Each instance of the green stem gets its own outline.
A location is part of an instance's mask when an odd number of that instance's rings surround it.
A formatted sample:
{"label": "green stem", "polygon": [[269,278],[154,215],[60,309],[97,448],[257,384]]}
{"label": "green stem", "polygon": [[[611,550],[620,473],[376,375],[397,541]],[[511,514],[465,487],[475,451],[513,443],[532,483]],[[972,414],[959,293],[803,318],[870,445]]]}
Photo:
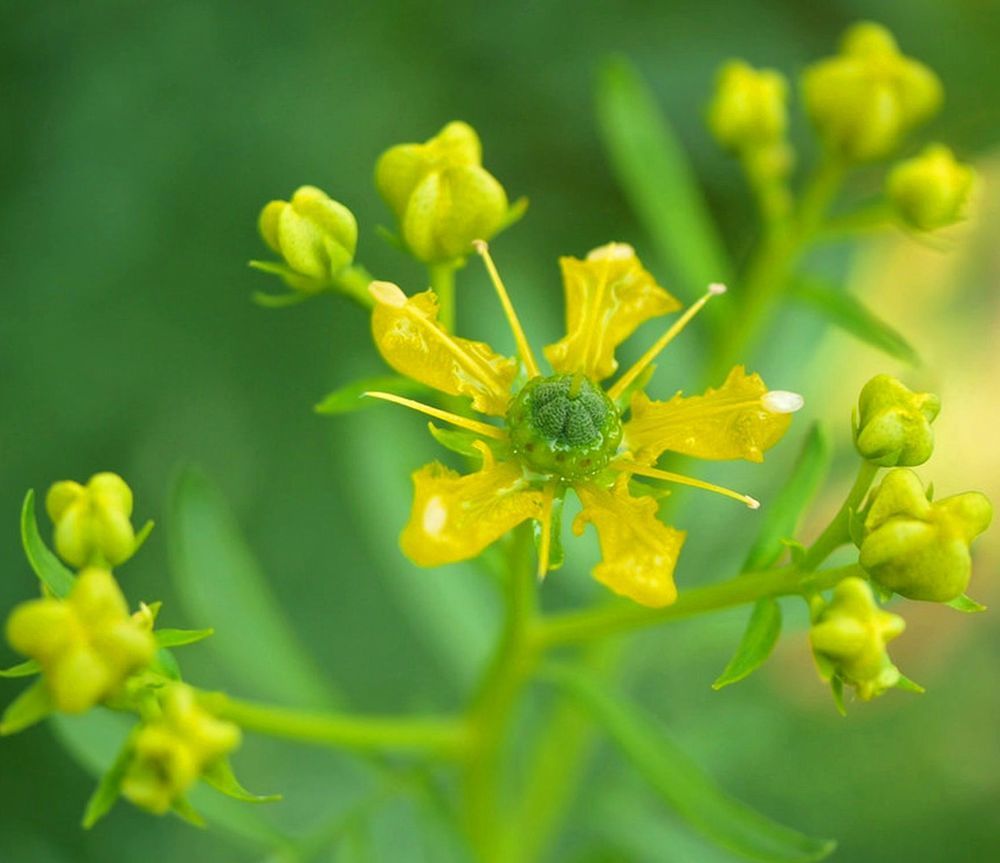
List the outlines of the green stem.
{"label": "green stem", "polygon": [[246,730],[304,743],[358,751],[422,753],[450,759],[463,755],[468,744],[467,730],[463,722],[455,718],[418,717],[413,719],[320,712],[313,712],[240,700],[218,693],[202,695],[206,708],[219,717],[235,723]]}
{"label": "green stem", "polygon": [[855,481],[844,502],[829,524],[808,549],[798,567],[805,572],[813,572],[834,550],[851,541],[850,528],[850,520],[852,513],[858,509],[877,473],[878,467],[862,459]]}
{"label": "green stem", "polygon": [[674,604],[663,608],[647,608],[635,605],[617,605],[551,616],[540,626],[537,635],[541,649],[607,637],[670,621],[694,616],[756,601],[763,598],[800,594],[807,590],[820,590],[833,586],[845,577],[858,571],[858,566],[854,564],[816,573],[805,572],[797,566],[789,566],[756,572],[744,573],[720,583],[692,589],[682,593]]}
{"label": "green stem", "polygon": [[508,551],[509,568],[506,599],[507,609],[504,630],[500,643],[480,686],[468,709],[467,720],[472,738],[463,763],[462,780],[464,813],[469,836],[483,861],[518,860],[503,840],[503,819],[501,815],[502,747],[511,715],[521,691],[533,672],[538,658],[532,633],[537,625],[537,589],[531,524],[520,526],[514,533]]}
{"label": "green stem", "polygon": [[369,290],[369,286],[374,280],[370,273],[361,265],[352,265],[339,272],[335,281],[336,290],[348,296],[364,308],[369,309],[374,306],[374,299]]}
{"label": "green stem", "polygon": [[454,262],[446,262],[428,265],[428,272],[432,288],[437,296],[439,305],[439,321],[448,333],[454,332],[456,319],[455,284],[455,273],[459,266]]}
{"label": "green stem", "polygon": [[786,229],[767,232],[757,253],[751,260],[739,285],[739,299],[738,326],[732,328],[715,352],[709,375],[710,383],[718,383],[736,362],[745,361],[763,333],[764,326],[772,319],[777,304],[787,287],[795,265],[803,250],[814,237],[842,181],[846,167],[843,161],[833,154],[827,154],[821,160],[803,193],[792,224]]}

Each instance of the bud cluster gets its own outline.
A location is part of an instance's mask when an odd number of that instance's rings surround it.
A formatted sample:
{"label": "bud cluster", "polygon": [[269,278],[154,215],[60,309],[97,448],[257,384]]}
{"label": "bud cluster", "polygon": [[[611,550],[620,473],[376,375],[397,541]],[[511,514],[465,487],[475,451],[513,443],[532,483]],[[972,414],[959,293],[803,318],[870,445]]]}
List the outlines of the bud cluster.
{"label": "bud cluster", "polygon": [[845,34],[839,54],[816,63],[807,69],[803,78],[803,91],[806,107],[821,138],[831,150],[852,161],[875,159],[890,154],[909,131],[933,115],[943,100],[942,86],[935,73],[922,63],[903,55],[891,33],[879,24],[863,22],[851,27]]}
{"label": "bud cluster", "polygon": [[503,228],[508,218],[508,199],[503,187],[482,165],[482,150],[479,138],[474,129],[466,123],[456,121],[448,124],[435,136],[423,143],[409,143],[393,146],[380,157],[376,165],[375,178],[377,189],[397,218],[401,237],[409,251],[420,261],[430,264],[448,263],[469,255],[475,239],[489,240]]}
{"label": "bud cluster", "polygon": [[215,764],[239,746],[241,738],[240,729],[232,723],[218,719],[197,703],[194,691],[184,684],[171,684],[163,696],[161,716],[143,724],[135,734],[131,746],[131,757],[121,785],[121,793],[134,804],[155,814],[164,814],[174,807],[197,780]]}

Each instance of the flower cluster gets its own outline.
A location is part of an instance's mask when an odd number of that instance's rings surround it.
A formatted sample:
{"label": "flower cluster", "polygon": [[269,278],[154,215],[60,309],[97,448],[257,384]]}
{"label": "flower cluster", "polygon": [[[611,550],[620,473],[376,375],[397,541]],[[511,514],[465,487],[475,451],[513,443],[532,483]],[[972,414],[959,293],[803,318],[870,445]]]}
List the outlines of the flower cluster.
{"label": "flower cluster", "polygon": [[538,523],[540,577],[548,571],[561,503],[568,489],[575,491],[583,507],[572,528],[578,534],[591,522],[598,532],[603,559],[593,576],[612,590],[647,606],[665,606],[677,598],[673,572],[685,535],[657,519],[657,501],[632,480],[639,477],[707,488],[757,508],[754,498],[656,467],[659,457],[668,452],[710,459],[757,460],[782,437],[802,400],[797,394],[769,390],[759,376],[734,367],[720,387],[699,395],[656,402],[642,393],[654,360],[708,300],[725,290],[717,284],[681,315],[646,352],[606,390],[601,383],[618,371],[615,349],[645,321],[677,310],[681,306],[643,267],[630,246],[616,242],[591,251],[585,259],[561,259],[566,299],[567,335],[544,350],[553,373],[543,376],[484,242],[479,245],[517,343],[520,361],[495,353],[489,346],[450,334],[437,320],[438,302],[433,290],[409,297],[392,283],[374,282],[373,337],[383,357],[396,370],[447,395],[467,399],[474,410],[503,424],[484,422],[384,392],[369,395],[409,406],[467,430],[482,462],[480,470],[463,476],[435,462],[414,473],[414,509],[402,536],[403,551],[420,566],[433,566],[471,558],[526,519]]}
{"label": "flower cluster", "polygon": [[26,552],[42,583],[43,597],[24,602],[11,612],[6,627],[8,642],[29,660],[2,673],[10,677],[42,675],[7,708],[0,723],[0,733],[14,733],[40,720],[53,711],[79,715],[98,705],[139,716],[139,722],[127,739],[120,756],[94,794],[85,821],[89,824],[105,813],[119,793],[146,810],[159,814],[173,809],[195,818],[183,796],[200,777],[216,783],[218,770],[224,770],[220,790],[231,794],[235,782],[228,767],[220,767],[223,759],[240,744],[240,728],[214,716],[197,703],[195,690],[178,682],[177,665],[165,646],[189,644],[210,635],[212,631],[156,630],[155,625],[161,603],[141,604],[133,614],[110,567],[130,558],[150,531],[151,523],[137,534],[131,523],[133,499],[130,487],[116,474],[100,473],[84,484],[64,480],[51,486],[45,504],[54,524],[54,545],[61,559],[80,570],[72,574],[44,545],[34,520],[33,495],[27,497],[24,515]]}
{"label": "flower cluster", "polygon": [[[802,75],[801,89],[805,107],[823,147],[827,165],[836,168],[889,156],[900,148],[908,134],[934,115],[943,100],[943,87],[933,71],[920,62],[904,55],[890,32],[879,24],[863,22],[851,26],[844,35],[839,53],[810,65]],[[708,113],[708,126],[719,144],[740,157],[750,182],[771,205],[766,208],[771,218],[782,218],[788,214],[790,194],[783,184],[794,162],[794,152],[787,138],[788,84],[776,70],[757,69],[738,59],[721,66]],[[975,180],[971,167],[958,162],[947,147],[933,143],[917,156],[898,163],[888,174],[885,184],[885,203],[901,225],[919,231],[930,231],[955,223],[963,217]]]}
{"label": "flower cluster", "polygon": [[904,632],[904,618],[879,610],[874,593],[887,597],[895,593],[912,600],[952,603],[968,611],[981,608],[964,596],[972,574],[971,542],[988,528],[993,513],[989,500],[980,492],[965,492],[934,502],[918,476],[908,468],[926,463],[933,451],[932,424],[940,411],[940,400],[932,393],[915,393],[890,375],[878,375],[863,386],[854,418],[856,447],[872,477],[880,466],[890,468],[859,510],[851,514],[851,532],[859,550],[859,565],[870,582],[852,576],[837,586],[830,604],[815,598],[810,638],[822,676],[833,684],[836,694],[844,684],[852,685],[865,701],[895,686],[915,688],[890,662],[884,644]]}

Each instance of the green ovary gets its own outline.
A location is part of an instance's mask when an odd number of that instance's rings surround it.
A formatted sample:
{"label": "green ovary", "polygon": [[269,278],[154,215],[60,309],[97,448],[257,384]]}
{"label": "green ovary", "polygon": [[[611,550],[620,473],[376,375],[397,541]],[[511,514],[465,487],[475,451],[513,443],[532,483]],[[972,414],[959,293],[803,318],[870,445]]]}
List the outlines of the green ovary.
{"label": "green ovary", "polygon": [[622,438],[621,420],[613,404],[599,386],[582,375],[561,374],[530,380],[513,400],[506,417],[513,449],[530,470],[569,480],[577,480],[591,476],[604,469],[615,454]]}

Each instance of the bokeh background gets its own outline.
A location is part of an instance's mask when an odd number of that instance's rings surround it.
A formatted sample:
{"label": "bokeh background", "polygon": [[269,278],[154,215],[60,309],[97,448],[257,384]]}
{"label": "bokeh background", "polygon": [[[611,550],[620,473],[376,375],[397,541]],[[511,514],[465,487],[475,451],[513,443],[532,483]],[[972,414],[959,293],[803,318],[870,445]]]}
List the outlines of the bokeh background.
{"label": "bokeh background", "polygon": [[[315,416],[310,406],[335,386],[381,370],[361,310],[331,298],[276,312],[249,303],[252,290],[275,287],[244,263],[264,251],[254,228],[258,207],[306,182],[319,185],[354,209],[363,228],[359,256],[373,272],[416,291],[425,279],[419,269],[377,238],[374,227],[389,220],[370,183],[374,158],[393,142],[425,139],[451,118],[471,121],[485,140],[486,164],[513,194],[531,197],[530,213],[493,248],[536,342],[557,338],[562,311],[555,259],[613,239],[630,241],[667,286],[670,268],[656,259],[612,177],[593,119],[594,74],[605,55],[624,52],[642,69],[678,130],[736,259],[753,239],[753,216],[737,171],[710,141],[701,117],[717,63],[735,55],[794,74],[809,60],[831,52],[844,25],[864,17],[890,25],[907,51],[937,69],[947,86],[947,106],[928,132],[980,165],[984,178],[978,218],[932,247],[896,233],[874,238],[860,256],[836,246],[817,264],[840,274],[913,341],[928,362],[906,378],[943,394],[938,452],[923,471],[943,495],[976,486],[1000,499],[997,382],[1000,331],[998,182],[1000,5],[989,0],[680,2],[435,4],[174,0],[170,3],[49,1],[0,5],[0,573],[0,608],[7,609],[35,589],[18,544],[18,513],[25,489],[110,468],[126,476],[138,495],[137,515],[160,523],[149,545],[122,573],[132,600],[163,598],[167,626],[217,626],[216,641],[184,650],[188,677],[243,695],[295,695],[252,648],[256,632],[238,610],[211,618],[169,564],[170,496],[180,467],[194,464],[222,491],[293,631],[344,699],[367,711],[455,705],[488,646],[495,622],[495,592],[471,569],[417,572],[397,552],[395,540],[408,504],[408,472],[436,453],[420,421],[386,408],[336,420]],[[708,689],[738,639],[745,611],[642,635],[626,663],[626,685],[729,790],[782,821],[841,841],[837,861],[985,861],[1000,855],[999,625],[995,613],[966,618],[947,608],[907,605],[909,628],[895,652],[905,673],[929,687],[923,698],[895,692],[840,719],[812,670],[797,606],[778,652],[760,674],[719,694]],[[396,800],[344,830],[337,825],[371,789],[368,773],[346,757],[250,739],[238,761],[246,784],[287,797],[252,823],[197,831],[175,819],[154,819],[122,805],[90,834],[77,827],[93,779],[46,726],[0,742],[0,861],[243,861],[269,858],[248,836],[271,828],[314,839],[312,860],[444,860],[418,813]],[[805,392],[808,406],[796,431],[763,468],[715,467],[707,474],[765,498],[787,469],[809,419],[824,418],[842,453],[816,520],[835,505],[854,463],[848,450],[850,405],[869,374],[903,368],[802,313],[789,312],[753,364],[775,385]],[[726,861],[642,791],[628,767],[604,756],[582,782],[558,860]],[[692,532],[678,575],[683,585],[725,577],[737,563],[753,517],[725,501],[692,499],[680,522]],[[484,278],[475,266],[460,276],[461,325],[477,337],[505,339]],[[551,578],[545,602],[555,605],[589,596],[585,543],[578,562]],[[981,541],[972,596],[1000,605],[995,532]],[[660,395],[691,383],[699,345],[695,334],[659,370]],[[12,699],[21,683],[0,680],[0,702]]]}

